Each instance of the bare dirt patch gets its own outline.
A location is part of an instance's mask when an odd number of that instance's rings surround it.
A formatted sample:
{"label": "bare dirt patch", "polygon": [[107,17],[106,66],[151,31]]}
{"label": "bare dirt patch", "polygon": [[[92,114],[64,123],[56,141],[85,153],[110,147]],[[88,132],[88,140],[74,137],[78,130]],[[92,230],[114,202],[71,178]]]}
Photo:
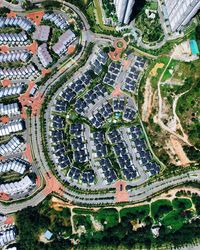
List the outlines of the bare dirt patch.
{"label": "bare dirt patch", "polygon": [[174,46],[173,55],[172,53],[173,57],[171,58],[178,60],[188,62],[193,61],[198,59],[198,56],[196,55],[192,55],[190,47],[189,40],[182,42],[181,44],[177,45]]}
{"label": "bare dirt patch", "polygon": [[63,208],[67,207],[71,207],[73,206],[69,203],[67,203],[55,197],[52,197],[51,202],[52,202],[51,204],[51,208],[55,209],[57,211],[62,211],[63,209]]}
{"label": "bare dirt patch", "polygon": [[170,141],[173,148],[175,152],[179,159],[179,165],[182,166],[187,166],[192,163],[188,158],[185,152],[184,151],[181,143],[175,136],[171,135],[170,137]]}
{"label": "bare dirt patch", "polygon": [[144,102],[142,106],[142,119],[144,122],[148,122],[150,116],[152,111],[152,104],[153,90],[151,86],[150,78],[147,78],[145,87],[144,98]]}
{"label": "bare dirt patch", "polygon": [[143,222],[140,222],[137,218],[137,220],[130,221],[133,227],[132,229],[133,231],[137,231],[138,229],[146,226],[147,225]]}
{"label": "bare dirt patch", "polygon": [[45,243],[46,244],[50,242],[50,241],[46,239],[44,233],[42,233],[39,238],[39,241]]}
{"label": "bare dirt patch", "polygon": [[99,222],[100,221],[95,220],[94,216],[90,215],[90,218],[93,226],[96,232],[97,231],[103,231],[104,229],[103,225]]}
{"label": "bare dirt patch", "polygon": [[153,69],[151,70],[150,75],[151,77],[155,77],[157,75],[157,71],[158,69],[162,69],[164,66],[164,64],[162,63],[156,63]]}

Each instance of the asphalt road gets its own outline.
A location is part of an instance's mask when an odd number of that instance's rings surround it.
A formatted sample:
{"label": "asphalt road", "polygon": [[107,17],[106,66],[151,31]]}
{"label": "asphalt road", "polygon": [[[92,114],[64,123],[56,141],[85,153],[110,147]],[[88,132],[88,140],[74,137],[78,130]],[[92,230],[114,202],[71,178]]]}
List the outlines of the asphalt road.
{"label": "asphalt road", "polygon": [[[135,187],[129,191],[129,200],[134,203],[138,202],[143,201],[166,188],[171,188],[175,186],[179,185],[192,180],[199,181],[200,175],[200,171],[194,171],[189,173],[178,176],[173,177],[154,183],[145,186]],[[32,117],[29,126],[31,137],[30,139],[32,148],[36,159],[36,164],[40,172],[42,178],[45,174],[50,170],[47,163],[44,155],[43,150],[41,139],[42,138],[41,131],[41,127],[39,117]],[[88,204],[92,205],[109,204],[115,204],[115,193],[109,192],[109,191],[105,194],[84,194],[75,192],[66,187],[64,197],[73,202],[79,204]],[[27,200],[19,202],[13,202],[6,205],[2,203],[0,205],[0,213],[5,214],[13,213],[18,211],[29,206],[36,206],[46,198],[46,195],[41,191],[35,195]],[[95,43],[107,41],[112,42],[115,38],[111,36],[94,34],[89,31],[90,27],[85,16],[83,14],[78,8],[71,4],[61,1],[64,5],[73,9],[81,18],[84,24],[83,37],[85,38],[81,41],[85,46],[87,42],[95,39]],[[67,72],[71,67],[73,62],[76,61],[77,62],[83,54],[85,47],[84,45],[81,52],[73,58],[73,61],[68,62],[64,67],[65,70],[64,73],[60,71],[56,72],[44,85],[40,87],[39,91],[45,96],[48,92],[49,88],[54,85],[56,81],[59,81],[63,74]],[[141,175],[144,179],[142,180],[145,181],[145,177],[138,165]],[[78,71],[76,75],[80,75],[84,67]],[[49,116],[49,108],[47,111],[47,120]],[[19,11],[13,8],[9,3],[10,8],[16,11]],[[126,134],[124,134],[125,139],[128,140]],[[4,0],[2,0],[3,4],[7,5]],[[88,63],[84,66],[86,67]]]}

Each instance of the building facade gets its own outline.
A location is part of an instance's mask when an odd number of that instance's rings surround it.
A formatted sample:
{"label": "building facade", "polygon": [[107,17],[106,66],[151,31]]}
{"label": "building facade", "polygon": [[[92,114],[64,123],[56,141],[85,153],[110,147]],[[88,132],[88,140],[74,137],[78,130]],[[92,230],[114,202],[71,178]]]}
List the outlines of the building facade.
{"label": "building facade", "polygon": [[198,0],[165,0],[165,4],[166,12],[168,17],[172,32],[179,30],[188,23],[197,12],[200,8],[200,1]]}
{"label": "building facade", "polygon": [[128,24],[130,20],[130,18],[135,1],[136,0],[114,0],[115,8],[116,6],[116,11],[118,19],[119,22],[121,23]]}

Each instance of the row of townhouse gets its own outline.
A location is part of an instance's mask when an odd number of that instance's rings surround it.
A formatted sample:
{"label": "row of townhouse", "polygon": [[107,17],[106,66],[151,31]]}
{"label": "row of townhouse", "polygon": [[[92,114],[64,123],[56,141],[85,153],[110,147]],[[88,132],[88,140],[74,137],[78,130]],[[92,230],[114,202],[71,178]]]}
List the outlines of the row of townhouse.
{"label": "row of townhouse", "polygon": [[9,141],[0,145],[0,155],[5,156],[19,152],[23,150],[23,145],[24,145],[23,141],[16,136],[13,136]]}
{"label": "row of townhouse", "polygon": [[19,119],[11,121],[9,123],[0,125],[0,137],[2,136],[11,135],[9,134],[19,132],[23,130],[24,130],[25,127],[24,122],[23,120]]}
{"label": "row of townhouse", "polygon": [[69,25],[67,21],[61,14],[53,13],[47,13],[43,16],[43,20],[47,20],[54,23],[59,29],[65,30],[67,29]]}
{"label": "row of townhouse", "polygon": [[19,95],[23,92],[24,88],[24,87],[23,83],[22,85],[18,85],[9,87],[4,87],[0,88],[0,98],[8,97],[11,96],[15,95]]}
{"label": "row of townhouse", "polygon": [[53,62],[53,60],[47,48],[47,44],[45,43],[44,43],[38,47],[38,57],[40,60],[43,66],[46,68]]}
{"label": "row of townhouse", "polygon": [[15,240],[16,238],[16,231],[15,227],[12,226],[7,229],[1,230],[0,233],[0,247],[4,247],[4,246],[9,244]]}
{"label": "row of townhouse", "polygon": [[66,53],[67,51],[68,46],[74,41],[76,37],[74,33],[69,29],[67,31],[60,36],[58,42],[56,43],[52,46],[52,50],[58,55],[61,56],[61,55]]}
{"label": "row of townhouse", "polygon": [[19,27],[24,30],[27,31],[28,31],[32,30],[34,26],[30,19],[28,19],[25,17],[0,17],[0,28],[9,27]]}
{"label": "row of townhouse", "polygon": [[3,174],[1,173],[6,173],[12,171],[13,171],[22,175],[30,166],[29,163],[21,159],[17,158],[16,159],[6,160],[1,162],[0,165],[0,173]]}
{"label": "row of townhouse", "polygon": [[35,66],[33,64],[29,64],[29,65],[21,67],[22,68],[0,68],[0,79],[8,78],[9,79],[24,79],[33,78],[39,76],[39,73]]}
{"label": "row of townhouse", "polygon": [[34,183],[28,176],[27,174],[26,176],[21,179],[20,181],[14,182],[3,184],[0,185],[0,192],[3,193],[13,196],[17,194],[20,194],[28,192],[35,184]]}
{"label": "row of townhouse", "polygon": [[22,32],[18,33],[1,33],[0,36],[0,46],[1,44],[10,45],[25,45],[29,43],[30,42],[27,35],[23,30]]}
{"label": "row of townhouse", "polygon": [[15,103],[3,104],[5,103],[0,103],[0,116],[10,116],[8,117],[18,115],[20,114],[20,110],[19,105],[16,101]]}
{"label": "row of townhouse", "polygon": [[26,50],[22,51],[14,51],[7,53],[0,53],[0,63],[4,63],[19,62],[26,62],[30,59],[31,55],[31,53]]}

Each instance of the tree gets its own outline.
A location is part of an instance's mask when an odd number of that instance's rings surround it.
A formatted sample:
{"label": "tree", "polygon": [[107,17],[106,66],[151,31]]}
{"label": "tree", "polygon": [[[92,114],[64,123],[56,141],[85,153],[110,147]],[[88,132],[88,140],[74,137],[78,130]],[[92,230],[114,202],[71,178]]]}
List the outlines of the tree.
{"label": "tree", "polygon": [[29,10],[33,8],[34,4],[33,6],[33,3],[28,0],[25,0],[22,5],[22,6],[25,10]]}

